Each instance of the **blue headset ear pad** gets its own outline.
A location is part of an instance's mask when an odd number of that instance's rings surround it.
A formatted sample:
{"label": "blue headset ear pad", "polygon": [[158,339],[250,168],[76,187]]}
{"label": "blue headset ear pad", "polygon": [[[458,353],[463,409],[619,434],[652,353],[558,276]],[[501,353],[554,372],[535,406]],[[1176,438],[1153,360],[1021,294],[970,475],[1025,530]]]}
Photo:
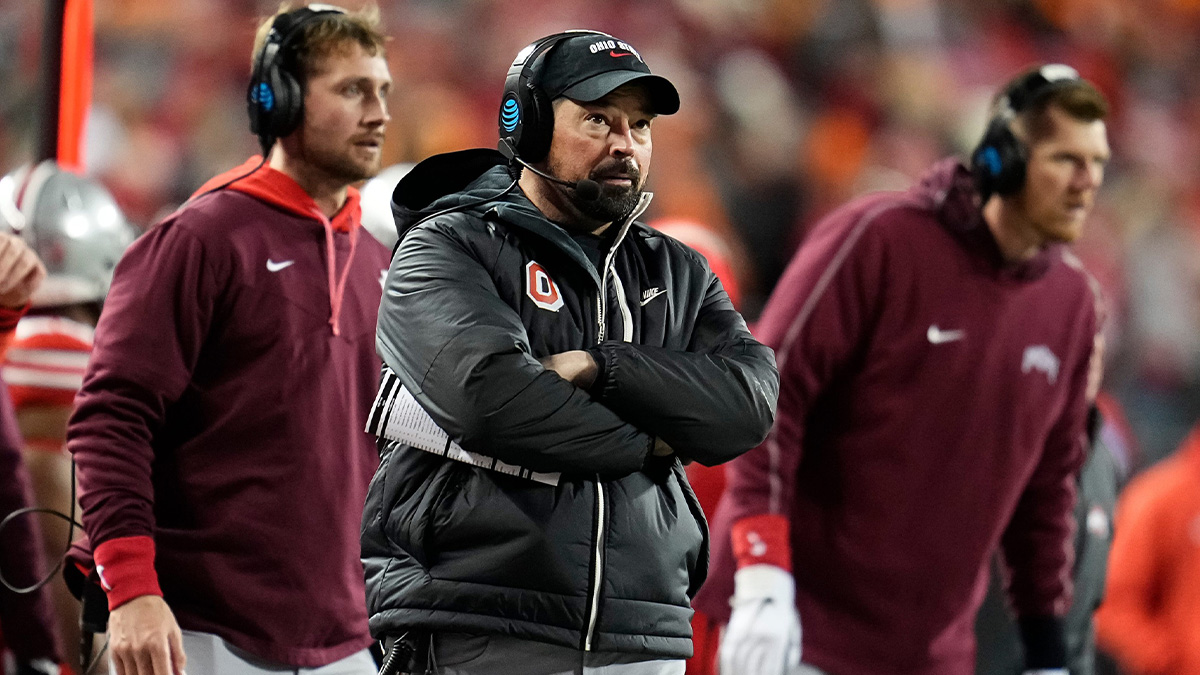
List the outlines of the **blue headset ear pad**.
{"label": "blue headset ear pad", "polygon": [[999,153],[994,146],[984,146],[979,153],[979,162],[981,166],[988,174],[994,178],[1000,175],[1002,167]]}
{"label": "blue headset ear pad", "polygon": [[1007,115],[991,120],[983,137],[971,156],[971,169],[982,197],[986,199],[993,194],[1010,195],[1020,191],[1024,184],[1026,169],[1025,164],[1026,160],[1023,146],[1010,129]]}

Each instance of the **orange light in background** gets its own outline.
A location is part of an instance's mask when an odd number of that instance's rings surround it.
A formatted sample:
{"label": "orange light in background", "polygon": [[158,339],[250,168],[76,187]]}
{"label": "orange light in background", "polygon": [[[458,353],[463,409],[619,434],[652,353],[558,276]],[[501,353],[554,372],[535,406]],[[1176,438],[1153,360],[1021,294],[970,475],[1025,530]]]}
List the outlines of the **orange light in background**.
{"label": "orange light in background", "polygon": [[92,0],[67,0],[64,13],[62,51],[62,73],[60,89],[60,103],[57,158],[62,169],[79,173],[83,170],[83,138],[87,116],[91,101],[93,65],[93,13]]}

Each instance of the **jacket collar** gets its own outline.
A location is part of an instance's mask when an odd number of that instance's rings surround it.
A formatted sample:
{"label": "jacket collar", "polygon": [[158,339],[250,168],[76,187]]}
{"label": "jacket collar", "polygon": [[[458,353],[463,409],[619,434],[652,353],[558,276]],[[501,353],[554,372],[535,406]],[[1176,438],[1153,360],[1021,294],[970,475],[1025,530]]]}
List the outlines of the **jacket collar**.
{"label": "jacket collar", "polygon": [[[549,241],[557,246],[592,276],[599,288],[604,270],[597,270],[571,235],[564,228],[545,217],[522,193],[519,198],[525,203],[513,202],[497,205],[485,213],[485,218],[493,217],[533,233]],[[610,253],[619,247],[638,217],[646,211],[653,197],[652,192],[642,192],[638,203],[626,218],[610,225],[618,230],[610,247]],[[612,257],[607,254],[605,266]]]}
{"label": "jacket collar", "polygon": [[[393,194],[392,207],[396,218],[398,235],[402,236],[417,223],[442,209],[464,206],[462,211],[482,218],[499,220],[534,234],[556,246],[590,275],[599,287],[603,270],[597,270],[568,232],[545,217],[513,182],[506,160],[498,151],[487,149],[470,149],[433,156],[419,163],[400,180]],[[639,202],[628,217],[612,226],[620,228],[612,246],[618,246],[633,223],[647,208],[652,198],[652,193],[643,193]]]}

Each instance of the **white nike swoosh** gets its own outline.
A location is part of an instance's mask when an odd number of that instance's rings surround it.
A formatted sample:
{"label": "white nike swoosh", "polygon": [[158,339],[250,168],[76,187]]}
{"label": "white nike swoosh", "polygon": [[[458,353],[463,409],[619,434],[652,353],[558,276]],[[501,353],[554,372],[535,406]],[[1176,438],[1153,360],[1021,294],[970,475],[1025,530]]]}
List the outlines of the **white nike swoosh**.
{"label": "white nike swoosh", "polygon": [[941,344],[960,340],[965,337],[965,331],[961,329],[953,330],[941,330],[936,324],[930,326],[927,332],[928,341],[932,344]]}
{"label": "white nike swoosh", "polygon": [[294,260],[288,260],[280,262],[275,262],[269,259],[266,262],[267,269],[271,272],[277,272],[294,264]]}
{"label": "white nike swoosh", "polygon": [[641,306],[645,306],[651,301],[663,294],[666,293],[666,289],[658,289],[652,292],[649,296],[644,298],[640,303]]}

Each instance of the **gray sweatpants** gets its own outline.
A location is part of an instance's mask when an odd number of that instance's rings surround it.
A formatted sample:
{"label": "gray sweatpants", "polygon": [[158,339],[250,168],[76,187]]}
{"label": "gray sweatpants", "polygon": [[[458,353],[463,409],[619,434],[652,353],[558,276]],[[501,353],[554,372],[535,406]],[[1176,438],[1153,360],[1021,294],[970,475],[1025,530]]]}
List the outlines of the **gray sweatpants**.
{"label": "gray sweatpants", "polygon": [[[314,668],[301,668],[264,661],[229,644],[215,635],[192,631],[182,630],[182,644],[187,659],[186,669],[187,675],[277,675],[288,673],[295,675],[376,675],[377,669],[375,663],[368,650],[364,650],[325,666]],[[115,675],[116,671],[110,661],[110,674]]]}
{"label": "gray sweatpants", "polygon": [[429,672],[438,675],[684,675],[685,661],[678,659],[651,659],[633,654],[602,652],[585,652],[560,646],[502,636],[483,636],[452,633],[435,635],[433,641],[433,652]]}

